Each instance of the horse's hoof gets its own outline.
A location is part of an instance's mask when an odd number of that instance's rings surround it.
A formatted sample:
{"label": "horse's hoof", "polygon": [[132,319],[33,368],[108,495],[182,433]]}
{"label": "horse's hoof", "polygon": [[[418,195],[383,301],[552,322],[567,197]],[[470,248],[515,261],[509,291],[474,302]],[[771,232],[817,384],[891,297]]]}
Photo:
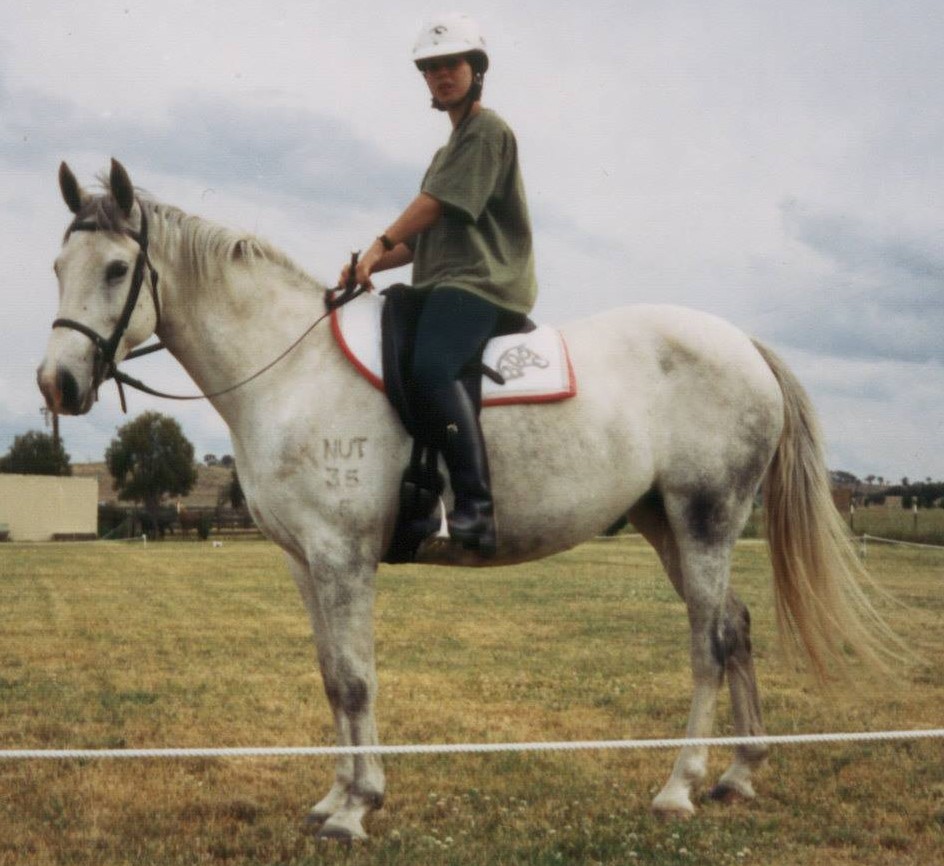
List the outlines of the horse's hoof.
{"label": "horse's hoof", "polygon": [[314,830],[319,828],[330,818],[330,814],[321,812],[313,808],[305,817],[303,823],[305,830]]}
{"label": "horse's hoof", "polygon": [[652,803],[651,810],[655,817],[661,820],[670,821],[687,820],[693,817],[695,813],[695,808],[687,793],[678,790],[670,793],[663,792],[658,795]]}
{"label": "horse's hoof", "polygon": [[350,844],[356,841],[362,841],[368,838],[360,821],[354,817],[346,820],[342,816],[335,815],[327,819],[315,837],[322,840],[332,840],[344,843]]}
{"label": "horse's hoof", "polygon": [[651,811],[654,817],[659,820],[667,822],[672,821],[687,821],[693,818],[695,813],[694,808],[690,810],[682,807],[670,808],[658,808],[653,806]]}
{"label": "horse's hoof", "polygon": [[726,805],[734,803],[741,799],[740,793],[733,787],[723,784],[717,784],[708,792],[708,798],[712,800]]}
{"label": "horse's hoof", "polygon": [[349,786],[343,783],[335,783],[325,797],[312,806],[304,820],[304,825],[307,830],[316,829],[329,820],[335,814],[345,808],[349,795]]}

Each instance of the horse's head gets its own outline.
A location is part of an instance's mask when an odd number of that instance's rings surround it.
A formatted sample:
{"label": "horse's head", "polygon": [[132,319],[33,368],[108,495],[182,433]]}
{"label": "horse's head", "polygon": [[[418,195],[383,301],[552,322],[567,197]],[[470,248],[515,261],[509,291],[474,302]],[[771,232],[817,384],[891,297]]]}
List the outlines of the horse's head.
{"label": "horse's head", "polygon": [[74,215],[54,266],[59,285],[59,307],[45,357],[37,372],[38,385],[51,409],[61,414],[82,414],[90,410],[100,384],[132,347],[144,341],[157,327],[160,315],[157,290],[157,276],[148,257],[147,221],[126,171],[116,160],[112,160],[107,191],[101,196],[86,194],[65,162],[60,166],[59,181],[63,198]]}

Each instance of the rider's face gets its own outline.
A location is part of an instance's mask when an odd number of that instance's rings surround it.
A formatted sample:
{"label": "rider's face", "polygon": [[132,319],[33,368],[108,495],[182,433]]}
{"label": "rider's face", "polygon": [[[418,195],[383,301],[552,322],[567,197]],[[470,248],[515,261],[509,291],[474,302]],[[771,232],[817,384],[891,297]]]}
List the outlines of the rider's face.
{"label": "rider's face", "polygon": [[467,94],[473,82],[473,71],[467,59],[460,54],[439,58],[435,58],[425,61],[423,65],[423,74],[431,94],[440,104],[449,107],[459,104]]}

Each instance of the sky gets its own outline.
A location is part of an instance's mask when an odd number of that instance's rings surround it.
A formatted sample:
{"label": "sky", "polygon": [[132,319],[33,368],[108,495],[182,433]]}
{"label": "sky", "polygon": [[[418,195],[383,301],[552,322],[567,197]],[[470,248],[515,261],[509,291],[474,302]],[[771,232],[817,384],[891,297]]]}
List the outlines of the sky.
{"label": "sky", "polygon": [[[367,246],[414,196],[433,152],[448,138],[448,119],[433,110],[409,54],[422,23],[440,12],[465,11],[478,18],[492,58],[484,98],[515,130],[531,210],[540,294],[533,318],[555,324],[631,303],[665,302],[695,307],[727,318],[783,356],[809,391],[821,417],[830,468],[891,479],[944,478],[944,99],[944,5],[938,0],[792,0],[521,0],[445,6],[414,0],[385,4],[363,0],[83,1],[32,0],[0,9],[0,454],[24,431],[44,428],[35,376],[58,305],[53,263],[68,219],[55,176],[64,159],[87,186],[116,156],[152,196],[200,216],[266,237],[324,283],[333,284],[351,249]],[[74,462],[99,461],[119,426],[148,409],[177,417],[199,456],[231,452],[226,428],[209,404],[177,405],[131,392],[126,417],[108,385],[90,415],[60,421],[64,444]],[[129,373],[159,388],[191,392],[194,386],[171,358],[151,357],[129,363]],[[403,271],[389,273],[389,282],[409,281]]]}

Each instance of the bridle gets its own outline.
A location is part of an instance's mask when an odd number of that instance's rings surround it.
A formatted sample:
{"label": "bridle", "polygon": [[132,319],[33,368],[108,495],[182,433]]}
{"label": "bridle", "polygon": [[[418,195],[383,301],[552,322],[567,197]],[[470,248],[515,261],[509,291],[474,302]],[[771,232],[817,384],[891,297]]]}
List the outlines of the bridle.
{"label": "bridle", "polygon": [[[63,327],[78,331],[92,342],[96,351],[93,368],[93,386],[96,392],[103,381],[114,379],[118,389],[122,411],[126,413],[127,408],[123,384],[155,397],[183,401],[210,399],[228,394],[258,378],[280,362],[289,354],[325,319],[334,311],[366,291],[366,286],[357,286],[354,274],[360,252],[352,252],[348,285],[325,291],[325,313],[318,318],[283,352],[255,373],[226,388],[208,394],[180,395],[159,391],[119,370],[115,358],[120,343],[126,332],[143,287],[146,266],[150,277],[150,289],[156,316],[155,330],[161,325],[161,308],[158,290],[158,273],[150,259],[148,248],[149,239],[146,212],[139,206],[141,217],[139,232],[128,228],[115,229],[137,242],[139,249],[132,276],[130,289],[120,316],[110,336],[106,339],[90,327],[76,320],[58,317],[52,324],[52,328]],[[66,241],[73,231],[88,231],[109,230],[92,220],[81,220],[77,218],[67,230]],[[166,349],[162,342],[132,350],[125,357],[125,361]]]}
{"label": "bridle", "polygon": [[[159,327],[161,319],[161,309],[158,291],[158,273],[150,259],[148,247],[149,243],[147,218],[144,209],[140,207],[140,228],[137,232],[127,227],[117,230],[131,238],[138,244],[139,249],[133,270],[130,288],[121,313],[110,336],[106,338],[90,327],[74,319],[58,318],[52,323],[52,328],[64,327],[80,332],[92,342],[95,348],[95,356],[93,366],[93,385],[96,391],[102,382],[110,378],[115,378],[118,385],[122,408],[126,412],[125,400],[115,358],[120,343],[128,328],[142,290],[146,267],[150,277],[150,289],[156,317],[155,328]],[[81,220],[77,218],[67,230],[66,239],[75,231],[94,231],[105,230],[95,220]],[[151,347],[146,351],[153,351],[156,347]]]}

